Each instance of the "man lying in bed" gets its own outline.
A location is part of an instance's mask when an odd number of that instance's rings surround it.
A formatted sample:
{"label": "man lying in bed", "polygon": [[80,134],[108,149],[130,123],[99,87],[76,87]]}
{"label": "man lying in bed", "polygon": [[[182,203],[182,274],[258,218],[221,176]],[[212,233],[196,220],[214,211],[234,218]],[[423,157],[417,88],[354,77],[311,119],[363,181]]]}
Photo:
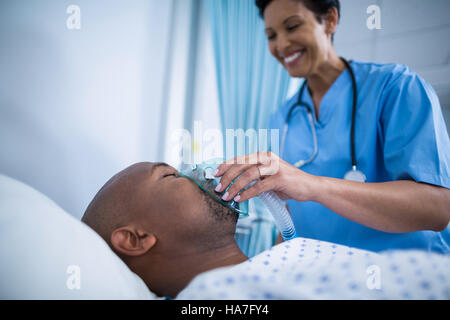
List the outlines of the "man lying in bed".
{"label": "man lying in bed", "polygon": [[204,193],[197,185],[187,178],[177,176],[178,171],[164,163],[138,163],[127,168],[110,179],[101,189],[87,208],[82,220],[99,234],[131,269],[143,279],[151,291],[161,296],[175,297],[195,276],[205,271],[246,261],[247,257],[241,252],[234,238],[237,219],[237,215],[229,209],[216,202]]}
{"label": "man lying in bed", "polygon": [[87,208],[82,220],[99,234],[128,266],[143,279],[151,291],[160,296],[194,299],[218,298],[245,299],[290,299],[317,298],[322,299],[391,298],[450,299],[450,257],[414,251],[379,254],[310,239],[298,238],[281,244],[251,259],[247,258],[238,247],[234,238],[237,216],[234,212],[211,199],[191,180],[178,176],[178,171],[164,163],[137,163],[118,173],[103,186]]}

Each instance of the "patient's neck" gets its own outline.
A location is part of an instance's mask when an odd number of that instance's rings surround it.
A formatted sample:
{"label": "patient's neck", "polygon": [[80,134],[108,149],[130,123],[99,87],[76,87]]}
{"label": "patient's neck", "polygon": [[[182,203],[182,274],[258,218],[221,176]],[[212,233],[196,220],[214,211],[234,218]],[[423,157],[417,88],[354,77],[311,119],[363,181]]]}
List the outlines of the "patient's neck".
{"label": "patient's neck", "polygon": [[151,266],[146,268],[140,275],[152,291],[160,296],[176,297],[180,291],[184,289],[194,277],[203,272],[214,269],[239,264],[249,259],[244,255],[234,240],[230,244],[212,249],[201,249],[195,248],[172,251],[170,255],[156,255],[152,257]]}

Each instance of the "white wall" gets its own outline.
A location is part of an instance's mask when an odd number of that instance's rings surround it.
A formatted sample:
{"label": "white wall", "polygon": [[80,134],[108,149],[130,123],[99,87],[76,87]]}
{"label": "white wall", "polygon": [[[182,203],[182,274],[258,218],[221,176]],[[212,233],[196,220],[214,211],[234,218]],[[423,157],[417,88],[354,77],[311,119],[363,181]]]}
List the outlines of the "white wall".
{"label": "white wall", "polygon": [[[148,0],[119,1],[103,0],[72,0],[68,1],[34,0],[1,0],[0,6],[0,172],[26,182],[47,195],[76,217],[81,217],[87,205],[99,188],[115,173],[134,162],[148,160],[162,160],[163,156],[158,153],[162,96],[165,72],[164,68],[169,38],[169,29],[172,1]],[[70,4],[77,4],[81,10],[81,30],[68,30],[66,26],[67,8]]]}
{"label": "white wall", "polygon": [[[378,62],[392,62],[405,64],[414,70],[432,85],[439,97],[448,128],[450,128],[450,21],[449,17],[450,7],[450,0],[433,0],[429,1],[417,0],[341,0],[342,8],[342,15],[335,39],[335,44],[338,54],[350,59]],[[365,22],[369,16],[366,12],[368,6],[373,4],[379,5],[381,9],[381,30],[369,30]]]}

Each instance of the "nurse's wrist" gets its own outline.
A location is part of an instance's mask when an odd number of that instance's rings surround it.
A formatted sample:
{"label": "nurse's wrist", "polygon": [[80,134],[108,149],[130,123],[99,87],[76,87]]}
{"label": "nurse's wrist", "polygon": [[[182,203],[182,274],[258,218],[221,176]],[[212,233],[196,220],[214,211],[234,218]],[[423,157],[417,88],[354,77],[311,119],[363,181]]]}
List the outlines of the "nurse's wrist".
{"label": "nurse's wrist", "polygon": [[319,200],[322,193],[321,191],[323,188],[324,180],[323,182],[323,177],[307,174],[307,179],[301,179],[304,181],[300,182],[304,185],[303,194],[296,200],[299,201],[313,201],[317,202]]}
{"label": "nurse's wrist", "polygon": [[335,186],[335,179],[329,177],[319,176],[314,176],[313,182],[311,185],[310,201],[312,201],[323,204],[331,199],[329,198],[333,193],[333,189]]}

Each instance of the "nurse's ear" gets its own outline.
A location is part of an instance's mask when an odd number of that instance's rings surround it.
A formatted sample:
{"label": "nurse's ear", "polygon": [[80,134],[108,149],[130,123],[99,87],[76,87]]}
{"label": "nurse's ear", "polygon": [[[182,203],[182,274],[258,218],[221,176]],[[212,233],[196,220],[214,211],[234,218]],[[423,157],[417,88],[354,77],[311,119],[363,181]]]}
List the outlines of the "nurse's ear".
{"label": "nurse's ear", "polygon": [[110,241],[114,250],[124,255],[129,256],[138,256],[142,255],[146,253],[156,244],[157,240],[156,236],[153,234],[140,229],[137,229],[131,226],[124,226],[126,227],[121,227],[113,231]]}
{"label": "nurse's ear", "polygon": [[339,14],[337,8],[333,7],[327,13],[324,17],[324,21],[323,22],[325,26],[325,31],[327,35],[332,36],[336,31],[339,20]]}

